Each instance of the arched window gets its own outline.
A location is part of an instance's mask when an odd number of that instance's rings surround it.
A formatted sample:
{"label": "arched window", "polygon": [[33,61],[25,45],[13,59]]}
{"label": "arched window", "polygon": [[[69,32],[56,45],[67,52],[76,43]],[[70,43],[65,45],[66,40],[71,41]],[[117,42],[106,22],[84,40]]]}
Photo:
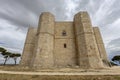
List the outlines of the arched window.
{"label": "arched window", "polygon": [[65,36],[66,36],[66,32],[67,31],[63,30],[62,35]]}

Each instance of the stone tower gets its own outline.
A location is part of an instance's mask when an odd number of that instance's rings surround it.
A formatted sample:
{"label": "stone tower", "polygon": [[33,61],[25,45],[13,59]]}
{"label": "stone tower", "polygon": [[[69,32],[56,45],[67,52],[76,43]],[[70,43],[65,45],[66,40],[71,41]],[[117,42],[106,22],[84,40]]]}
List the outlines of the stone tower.
{"label": "stone tower", "polygon": [[51,13],[47,12],[45,12],[40,15],[38,28],[29,28],[26,40],[20,65],[25,66],[29,66],[36,69],[47,68],[63,68],[67,67],[74,68],[75,66],[79,66],[79,68],[102,68],[108,66],[109,66],[109,64],[104,46],[100,32],[98,28],[99,27],[92,27],[91,21],[89,16],[87,12],[81,12],[77,13],[74,17],[74,21],[72,22],[56,22],[54,17]]}

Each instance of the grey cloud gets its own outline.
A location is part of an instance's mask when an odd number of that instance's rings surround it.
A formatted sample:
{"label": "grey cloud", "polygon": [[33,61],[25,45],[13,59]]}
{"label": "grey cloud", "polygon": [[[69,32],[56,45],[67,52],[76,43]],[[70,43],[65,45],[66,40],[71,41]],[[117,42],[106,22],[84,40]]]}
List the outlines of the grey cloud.
{"label": "grey cloud", "polygon": [[[102,27],[104,27],[109,24],[110,24],[116,20],[116,19],[120,18],[120,16],[118,14],[120,11],[119,5],[120,5],[119,1],[115,0],[110,1],[112,0],[106,0],[102,2],[101,6],[99,6],[98,12],[96,9],[96,13],[94,14],[96,14],[94,18],[95,20],[98,20],[98,22],[95,21],[96,23]],[[104,2],[105,2],[105,3],[104,4]],[[115,6],[116,6],[116,7],[115,8]],[[95,19],[95,18],[96,18],[97,19]],[[102,22],[101,23],[101,21],[102,21]]]}
{"label": "grey cloud", "polygon": [[[31,22],[32,16],[29,15],[31,14],[34,16],[37,17],[33,14],[32,14],[33,13],[29,11],[21,6],[18,7],[17,5],[13,7],[13,6],[9,4],[10,7],[6,6],[5,5],[5,9],[4,7],[0,12],[0,18],[4,19],[8,21],[14,25],[22,27],[28,27],[29,23],[30,25],[32,21]],[[36,18],[35,21],[32,22],[37,22]]]}
{"label": "grey cloud", "polygon": [[[8,20],[9,17],[9,21],[11,21],[15,26],[15,24],[19,26],[27,27],[29,24],[36,27],[37,25],[38,20],[40,13],[45,11],[49,11],[55,15],[57,20],[65,20],[67,19],[66,13],[71,14],[71,16],[69,17],[72,17],[72,18],[68,18],[72,20],[73,15],[79,11],[83,10],[87,10],[91,16],[92,18],[97,19],[99,18],[100,14],[96,15],[96,17],[94,18],[95,14],[97,13],[100,8],[101,8],[102,9],[100,10],[104,9],[104,5],[102,8],[101,7],[104,2],[106,2],[105,6],[110,5],[107,2],[107,0],[75,0],[76,1],[69,0],[68,1],[62,0],[33,0],[35,1],[31,0],[10,0],[12,1],[6,0],[2,0],[2,3],[5,4],[6,2],[7,6],[2,9],[4,9],[8,8],[8,11],[5,12],[8,13],[9,9],[8,7],[9,7],[14,10],[13,11],[12,13],[17,13],[15,14],[19,16],[17,16],[9,14],[6,14],[7,15],[1,13],[1,15],[3,18]],[[111,12],[109,15],[107,12],[103,22],[97,22],[97,24],[103,27],[104,26],[107,24],[111,23],[112,22],[118,18],[119,18],[119,15],[115,15],[118,14],[120,11],[119,4],[118,0],[114,0],[116,1],[113,3],[117,3],[109,7],[109,6],[108,7],[111,11]],[[67,5],[69,1],[71,1],[72,2],[77,5],[79,5],[71,12],[70,12],[65,8],[69,7]],[[28,16],[29,18],[26,17],[28,13],[29,14],[31,13],[35,18],[33,21],[31,16]],[[93,20],[93,23],[97,21]],[[22,13],[19,15],[17,14]],[[109,1],[111,0],[108,0]],[[104,14],[104,11],[103,12]]]}
{"label": "grey cloud", "polygon": [[109,54],[107,55],[109,55],[109,59],[110,59],[114,56],[116,55],[120,55],[120,38],[116,38],[118,39],[114,39],[110,41],[107,45],[107,48],[106,48]]}
{"label": "grey cloud", "polygon": [[19,51],[17,52],[23,52],[20,50],[24,48],[23,47],[24,41],[19,40],[11,38],[12,37],[6,36],[4,37],[0,37],[0,44],[1,42],[0,46],[2,46],[8,49],[10,49],[14,51],[15,52]]}
{"label": "grey cloud", "polygon": [[4,0],[0,3],[3,4],[7,4],[2,6],[4,7],[0,8],[2,9],[0,10],[5,12],[0,12],[0,18],[7,20],[14,25],[22,27],[28,27],[29,25],[37,27],[38,21],[39,16],[41,12],[48,12],[48,11],[54,14],[55,15],[57,20],[61,20],[65,19],[65,12],[67,12],[63,9],[65,8],[64,4],[64,0],[57,1],[53,0],[45,0],[47,1],[39,0],[33,0],[35,1],[31,0],[12,0],[10,1],[8,0]]}
{"label": "grey cloud", "polygon": [[120,50],[114,50],[110,51],[110,53],[108,55],[108,59],[110,60],[116,55],[120,55]]}
{"label": "grey cloud", "polygon": [[[32,12],[34,12],[34,14],[36,14],[39,18],[40,13],[43,12],[48,12],[48,11],[54,14],[55,15],[57,20],[66,19],[64,18],[65,14],[64,16],[65,10],[65,3],[64,2],[66,1],[62,0],[57,0],[59,1],[53,0],[44,0],[46,1],[40,0],[34,0],[34,2],[31,0],[18,0],[19,3],[27,8],[27,10],[28,10]],[[32,2],[34,3],[31,3]]]}
{"label": "grey cloud", "polygon": [[111,40],[108,45],[108,46],[111,45],[115,47],[120,47],[120,38],[116,38],[118,39]]}
{"label": "grey cloud", "polygon": [[0,17],[10,22],[11,24],[22,27],[26,27],[27,26],[28,28],[28,24],[26,24],[23,20],[23,22],[19,20],[19,21],[12,16],[10,16],[4,13],[0,13]]}
{"label": "grey cloud", "polygon": [[112,10],[110,14],[109,13],[105,21],[104,22],[105,25],[104,26],[108,24],[110,24],[116,20],[120,18],[120,15],[117,15],[120,13],[120,9],[119,8],[117,9]]}

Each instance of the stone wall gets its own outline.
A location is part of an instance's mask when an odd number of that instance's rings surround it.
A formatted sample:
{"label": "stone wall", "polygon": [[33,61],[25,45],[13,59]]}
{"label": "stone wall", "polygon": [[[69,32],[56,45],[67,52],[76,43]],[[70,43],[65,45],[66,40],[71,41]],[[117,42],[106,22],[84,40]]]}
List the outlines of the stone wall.
{"label": "stone wall", "polygon": [[[76,64],[76,59],[77,61],[76,55],[77,57],[76,52],[75,39],[73,22],[56,22],[55,25],[55,39],[54,54],[55,62],[55,66],[62,67],[66,67],[75,66]],[[66,32],[65,33],[65,34],[62,33]]]}
{"label": "stone wall", "polygon": [[35,45],[36,35],[37,29],[35,28],[29,28],[26,39],[23,52],[21,61],[20,62],[21,65],[26,66],[30,66],[31,62],[31,58],[32,58]]}
{"label": "stone wall", "polygon": [[96,41],[98,48],[100,57],[105,66],[110,66],[110,64],[107,58],[107,54],[105,50],[104,44],[102,38],[102,36],[101,35],[98,27],[93,27],[94,32]]}

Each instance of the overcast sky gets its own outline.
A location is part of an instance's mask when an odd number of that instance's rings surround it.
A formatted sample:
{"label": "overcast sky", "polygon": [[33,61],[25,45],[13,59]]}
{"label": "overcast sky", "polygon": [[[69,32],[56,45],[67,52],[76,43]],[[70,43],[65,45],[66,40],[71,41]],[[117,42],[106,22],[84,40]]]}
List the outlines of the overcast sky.
{"label": "overcast sky", "polygon": [[87,11],[89,14],[91,18],[93,26],[97,26],[100,28],[101,32],[105,45],[108,56],[110,58],[114,55],[120,55],[120,0],[0,0],[0,46],[4,47],[13,52],[18,52],[22,53],[26,36],[27,30],[29,26],[37,27],[38,23],[38,19],[41,12],[50,12],[55,15],[57,21],[72,21],[75,14],[80,11]]}

